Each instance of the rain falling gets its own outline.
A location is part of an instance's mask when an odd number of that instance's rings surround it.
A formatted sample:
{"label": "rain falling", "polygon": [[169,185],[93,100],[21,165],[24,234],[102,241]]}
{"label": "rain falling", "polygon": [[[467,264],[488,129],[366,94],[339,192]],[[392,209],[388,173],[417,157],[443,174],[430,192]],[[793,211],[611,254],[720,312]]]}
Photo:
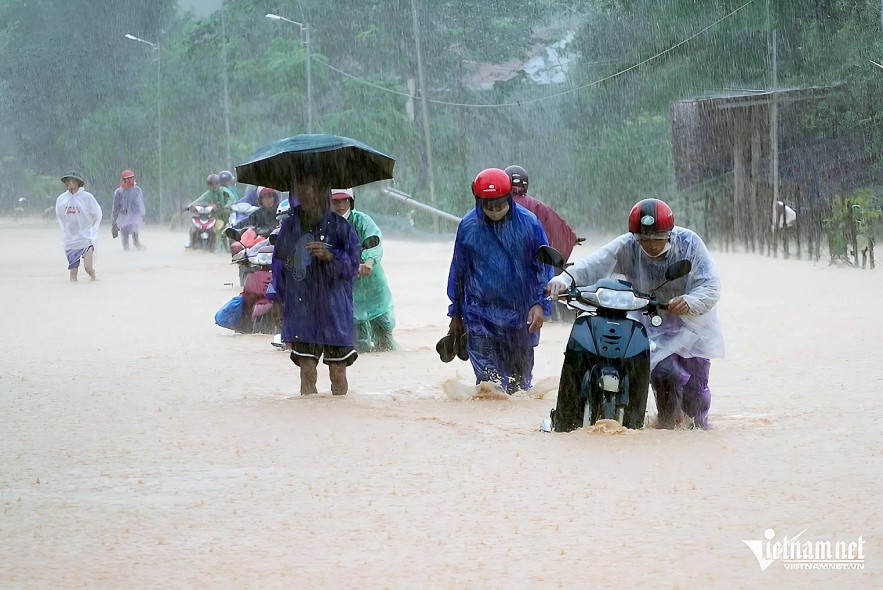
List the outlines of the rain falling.
{"label": "rain falling", "polygon": [[883,230],[883,2],[872,0],[549,0],[0,0],[0,227],[10,247],[1,267],[7,343],[0,365],[0,552],[0,587],[210,587],[214,588],[445,587],[881,587],[881,419],[874,395],[883,390],[877,306],[883,283],[874,255]]}

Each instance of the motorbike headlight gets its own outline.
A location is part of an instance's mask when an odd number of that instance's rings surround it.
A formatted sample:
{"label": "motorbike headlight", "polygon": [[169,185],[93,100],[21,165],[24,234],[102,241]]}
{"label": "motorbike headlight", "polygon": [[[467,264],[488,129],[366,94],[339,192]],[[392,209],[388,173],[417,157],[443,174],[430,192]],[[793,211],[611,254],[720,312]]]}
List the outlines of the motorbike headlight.
{"label": "motorbike headlight", "polygon": [[270,266],[272,263],[273,253],[269,252],[262,252],[255,255],[252,259],[254,264],[262,266]]}
{"label": "motorbike headlight", "polygon": [[597,290],[595,295],[600,305],[605,308],[621,310],[637,310],[646,306],[649,302],[649,300],[635,296],[633,292],[629,291],[623,291],[603,288]]}

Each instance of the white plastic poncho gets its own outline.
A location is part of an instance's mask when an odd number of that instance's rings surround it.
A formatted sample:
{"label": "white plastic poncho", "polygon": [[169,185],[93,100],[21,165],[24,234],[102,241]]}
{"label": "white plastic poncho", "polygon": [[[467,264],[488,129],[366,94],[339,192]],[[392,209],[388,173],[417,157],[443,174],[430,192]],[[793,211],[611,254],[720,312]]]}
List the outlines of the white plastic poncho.
{"label": "white plastic poncho", "polygon": [[56,199],[56,215],[62,231],[62,241],[65,251],[83,249],[89,246],[97,246],[99,225],[102,218],[102,209],[92,194],[80,187],[77,193],[72,194],[67,190]]}
{"label": "white plastic poncho", "polygon": [[[715,306],[720,297],[720,282],[715,265],[705,245],[696,233],[688,229],[675,226],[671,233],[669,250],[654,259],[646,254],[631,233],[620,236],[599,249],[587,258],[576,263],[567,269],[579,286],[591,285],[602,278],[619,275],[633,284],[636,291],[648,293],[664,281],[667,267],[678,260],[686,259],[691,261],[692,269],[688,276],[672,281],[654,293],[663,303],[681,294],[689,306],[690,313],[682,316],[661,312],[663,323],[658,327],[651,326],[648,316],[639,313],[631,316],[645,324],[651,341],[651,369],[673,353],[683,357],[720,358],[724,356],[723,336]],[[572,281],[563,273],[552,280],[569,287]]]}

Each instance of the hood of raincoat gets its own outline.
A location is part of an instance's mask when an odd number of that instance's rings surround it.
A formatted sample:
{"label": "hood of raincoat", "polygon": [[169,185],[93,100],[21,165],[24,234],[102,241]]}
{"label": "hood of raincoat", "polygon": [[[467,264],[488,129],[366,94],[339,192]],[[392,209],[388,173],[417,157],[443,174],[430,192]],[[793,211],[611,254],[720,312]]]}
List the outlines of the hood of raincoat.
{"label": "hood of raincoat", "polygon": [[511,194],[511,192],[506,198],[509,207],[505,215],[500,220],[492,220],[484,211],[480,204],[481,199],[476,197],[475,199],[476,203],[474,209],[479,218],[484,220],[487,224],[496,224],[504,222],[512,218],[514,208],[516,204]]}

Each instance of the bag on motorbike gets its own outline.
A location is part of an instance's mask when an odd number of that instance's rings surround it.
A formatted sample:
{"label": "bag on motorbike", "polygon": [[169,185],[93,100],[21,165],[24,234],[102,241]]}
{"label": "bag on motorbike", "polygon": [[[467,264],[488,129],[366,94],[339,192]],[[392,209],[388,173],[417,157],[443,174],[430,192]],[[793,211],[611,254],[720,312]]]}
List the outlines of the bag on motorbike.
{"label": "bag on motorbike", "polygon": [[235,330],[241,323],[244,317],[245,311],[245,301],[243,295],[239,295],[234,297],[220,308],[215,315],[214,319],[217,325],[228,329]]}

